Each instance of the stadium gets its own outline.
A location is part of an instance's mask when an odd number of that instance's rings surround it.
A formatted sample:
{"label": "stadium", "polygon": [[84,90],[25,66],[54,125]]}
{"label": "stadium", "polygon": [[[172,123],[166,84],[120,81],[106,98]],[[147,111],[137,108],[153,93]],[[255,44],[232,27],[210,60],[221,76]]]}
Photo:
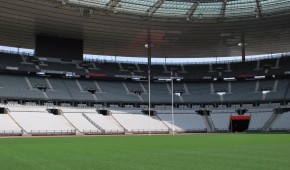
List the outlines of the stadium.
{"label": "stadium", "polygon": [[12,0],[8,1],[0,0],[0,156],[1,169],[174,169],[289,169],[290,163],[290,49],[290,0]]}

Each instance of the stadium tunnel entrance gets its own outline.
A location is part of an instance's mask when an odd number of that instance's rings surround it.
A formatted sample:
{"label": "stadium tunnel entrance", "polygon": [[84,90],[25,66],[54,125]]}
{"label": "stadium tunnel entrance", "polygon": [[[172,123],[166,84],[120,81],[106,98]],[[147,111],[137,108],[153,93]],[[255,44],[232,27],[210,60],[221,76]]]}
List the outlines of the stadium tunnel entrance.
{"label": "stadium tunnel entrance", "polygon": [[231,118],[230,127],[232,132],[243,132],[247,130],[249,125],[249,122],[251,117],[249,116],[231,116]]}
{"label": "stadium tunnel entrance", "polygon": [[0,107],[0,114],[7,114],[7,110],[3,107]]}
{"label": "stadium tunnel entrance", "polygon": [[207,109],[200,109],[195,111],[196,113],[201,115],[202,116],[209,116],[211,111]]}
{"label": "stadium tunnel entrance", "polygon": [[61,111],[58,109],[47,109],[48,112],[53,114],[54,115],[61,115]]}
{"label": "stadium tunnel entrance", "polygon": [[96,111],[98,112],[98,113],[103,115],[106,116],[111,115],[110,111],[106,109],[101,109]]}
{"label": "stadium tunnel entrance", "polygon": [[[156,111],[152,110],[150,110],[150,116],[156,116]],[[142,113],[146,115],[149,115],[149,110],[142,110]]]}

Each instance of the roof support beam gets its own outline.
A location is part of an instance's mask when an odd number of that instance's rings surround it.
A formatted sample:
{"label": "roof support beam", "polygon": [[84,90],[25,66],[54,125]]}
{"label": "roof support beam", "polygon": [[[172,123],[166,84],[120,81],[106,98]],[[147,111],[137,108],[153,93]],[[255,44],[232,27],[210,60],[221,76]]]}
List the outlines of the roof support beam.
{"label": "roof support beam", "polygon": [[165,1],[166,0],[160,0],[158,1],[151,7],[147,10],[148,12],[148,17],[152,17],[154,14],[160,7]]}
{"label": "roof support beam", "polygon": [[200,4],[200,0],[195,0],[195,1],[189,10],[188,10],[186,19],[189,20],[191,19],[199,4]]}
{"label": "roof support beam", "polygon": [[262,0],[256,0],[256,17],[258,18],[262,18],[262,9],[260,1]]}
{"label": "roof support beam", "polygon": [[119,3],[121,0],[110,0],[107,4],[108,7],[107,8],[108,12],[113,11],[115,7],[117,7]]}
{"label": "roof support beam", "polygon": [[227,3],[227,0],[223,0],[223,1],[221,9],[220,17],[222,20],[225,16],[226,7]]}

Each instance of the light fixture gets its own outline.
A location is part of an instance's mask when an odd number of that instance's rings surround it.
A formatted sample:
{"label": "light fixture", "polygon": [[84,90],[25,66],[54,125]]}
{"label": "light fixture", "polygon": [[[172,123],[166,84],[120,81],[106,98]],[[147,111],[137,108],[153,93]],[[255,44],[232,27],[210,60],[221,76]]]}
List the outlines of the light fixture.
{"label": "light fixture", "polygon": [[226,94],[227,92],[227,90],[217,90],[216,93],[217,95],[222,96]]}
{"label": "light fixture", "polygon": [[272,91],[268,90],[262,90],[262,94],[266,94]]}
{"label": "light fixture", "polygon": [[238,43],[239,48],[240,47],[249,45],[245,43],[240,43],[242,42]]}
{"label": "light fixture", "polygon": [[182,96],[184,92],[180,90],[176,91],[174,91],[174,95],[178,96]]}
{"label": "light fixture", "polygon": [[230,77],[226,78],[223,78],[224,81],[236,81],[236,78],[234,77]]}
{"label": "light fixture", "polygon": [[[147,44],[145,44],[145,48],[148,48],[150,46]],[[153,43],[152,45],[151,43],[151,48],[154,47]]]}
{"label": "light fixture", "polygon": [[265,76],[254,76],[254,79],[265,79]]}

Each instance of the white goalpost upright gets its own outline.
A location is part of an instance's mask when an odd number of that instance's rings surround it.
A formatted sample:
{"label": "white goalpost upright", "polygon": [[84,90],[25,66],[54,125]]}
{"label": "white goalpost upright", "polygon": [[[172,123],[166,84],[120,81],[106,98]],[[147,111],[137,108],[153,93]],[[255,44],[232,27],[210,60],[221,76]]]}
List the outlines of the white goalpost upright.
{"label": "white goalpost upright", "polygon": [[148,64],[147,62],[148,66],[148,119],[149,129],[148,134],[150,137],[151,133],[151,114],[150,116],[151,112],[151,69],[150,71],[151,63],[151,50],[152,46],[151,41],[151,33],[149,28],[148,31],[148,44],[145,45],[145,48],[147,48],[148,58]]}
{"label": "white goalpost upright", "polygon": [[172,104],[172,110],[171,108],[172,116],[172,132],[173,130],[172,135],[175,135],[175,131],[174,118],[174,91],[173,86],[174,88],[173,83],[173,71],[171,67],[171,89],[172,97],[171,95],[172,99],[172,102],[171,100]]}
{"label": "white goalpost upright", "polygon": [[148,133],[150,137],[151,131],[151,120],[150,122],[151,116],[150,117],[151,111],[151,83],[150,78],[151,80],[150,76],[151,78],[150,73],[150,65],[148,65],[148,92],[149,90],[148,94],[149,92],[148,96],[149,100],[148,98],[148,110],[149,112],[148,117],[149,127],[149,131]]}

